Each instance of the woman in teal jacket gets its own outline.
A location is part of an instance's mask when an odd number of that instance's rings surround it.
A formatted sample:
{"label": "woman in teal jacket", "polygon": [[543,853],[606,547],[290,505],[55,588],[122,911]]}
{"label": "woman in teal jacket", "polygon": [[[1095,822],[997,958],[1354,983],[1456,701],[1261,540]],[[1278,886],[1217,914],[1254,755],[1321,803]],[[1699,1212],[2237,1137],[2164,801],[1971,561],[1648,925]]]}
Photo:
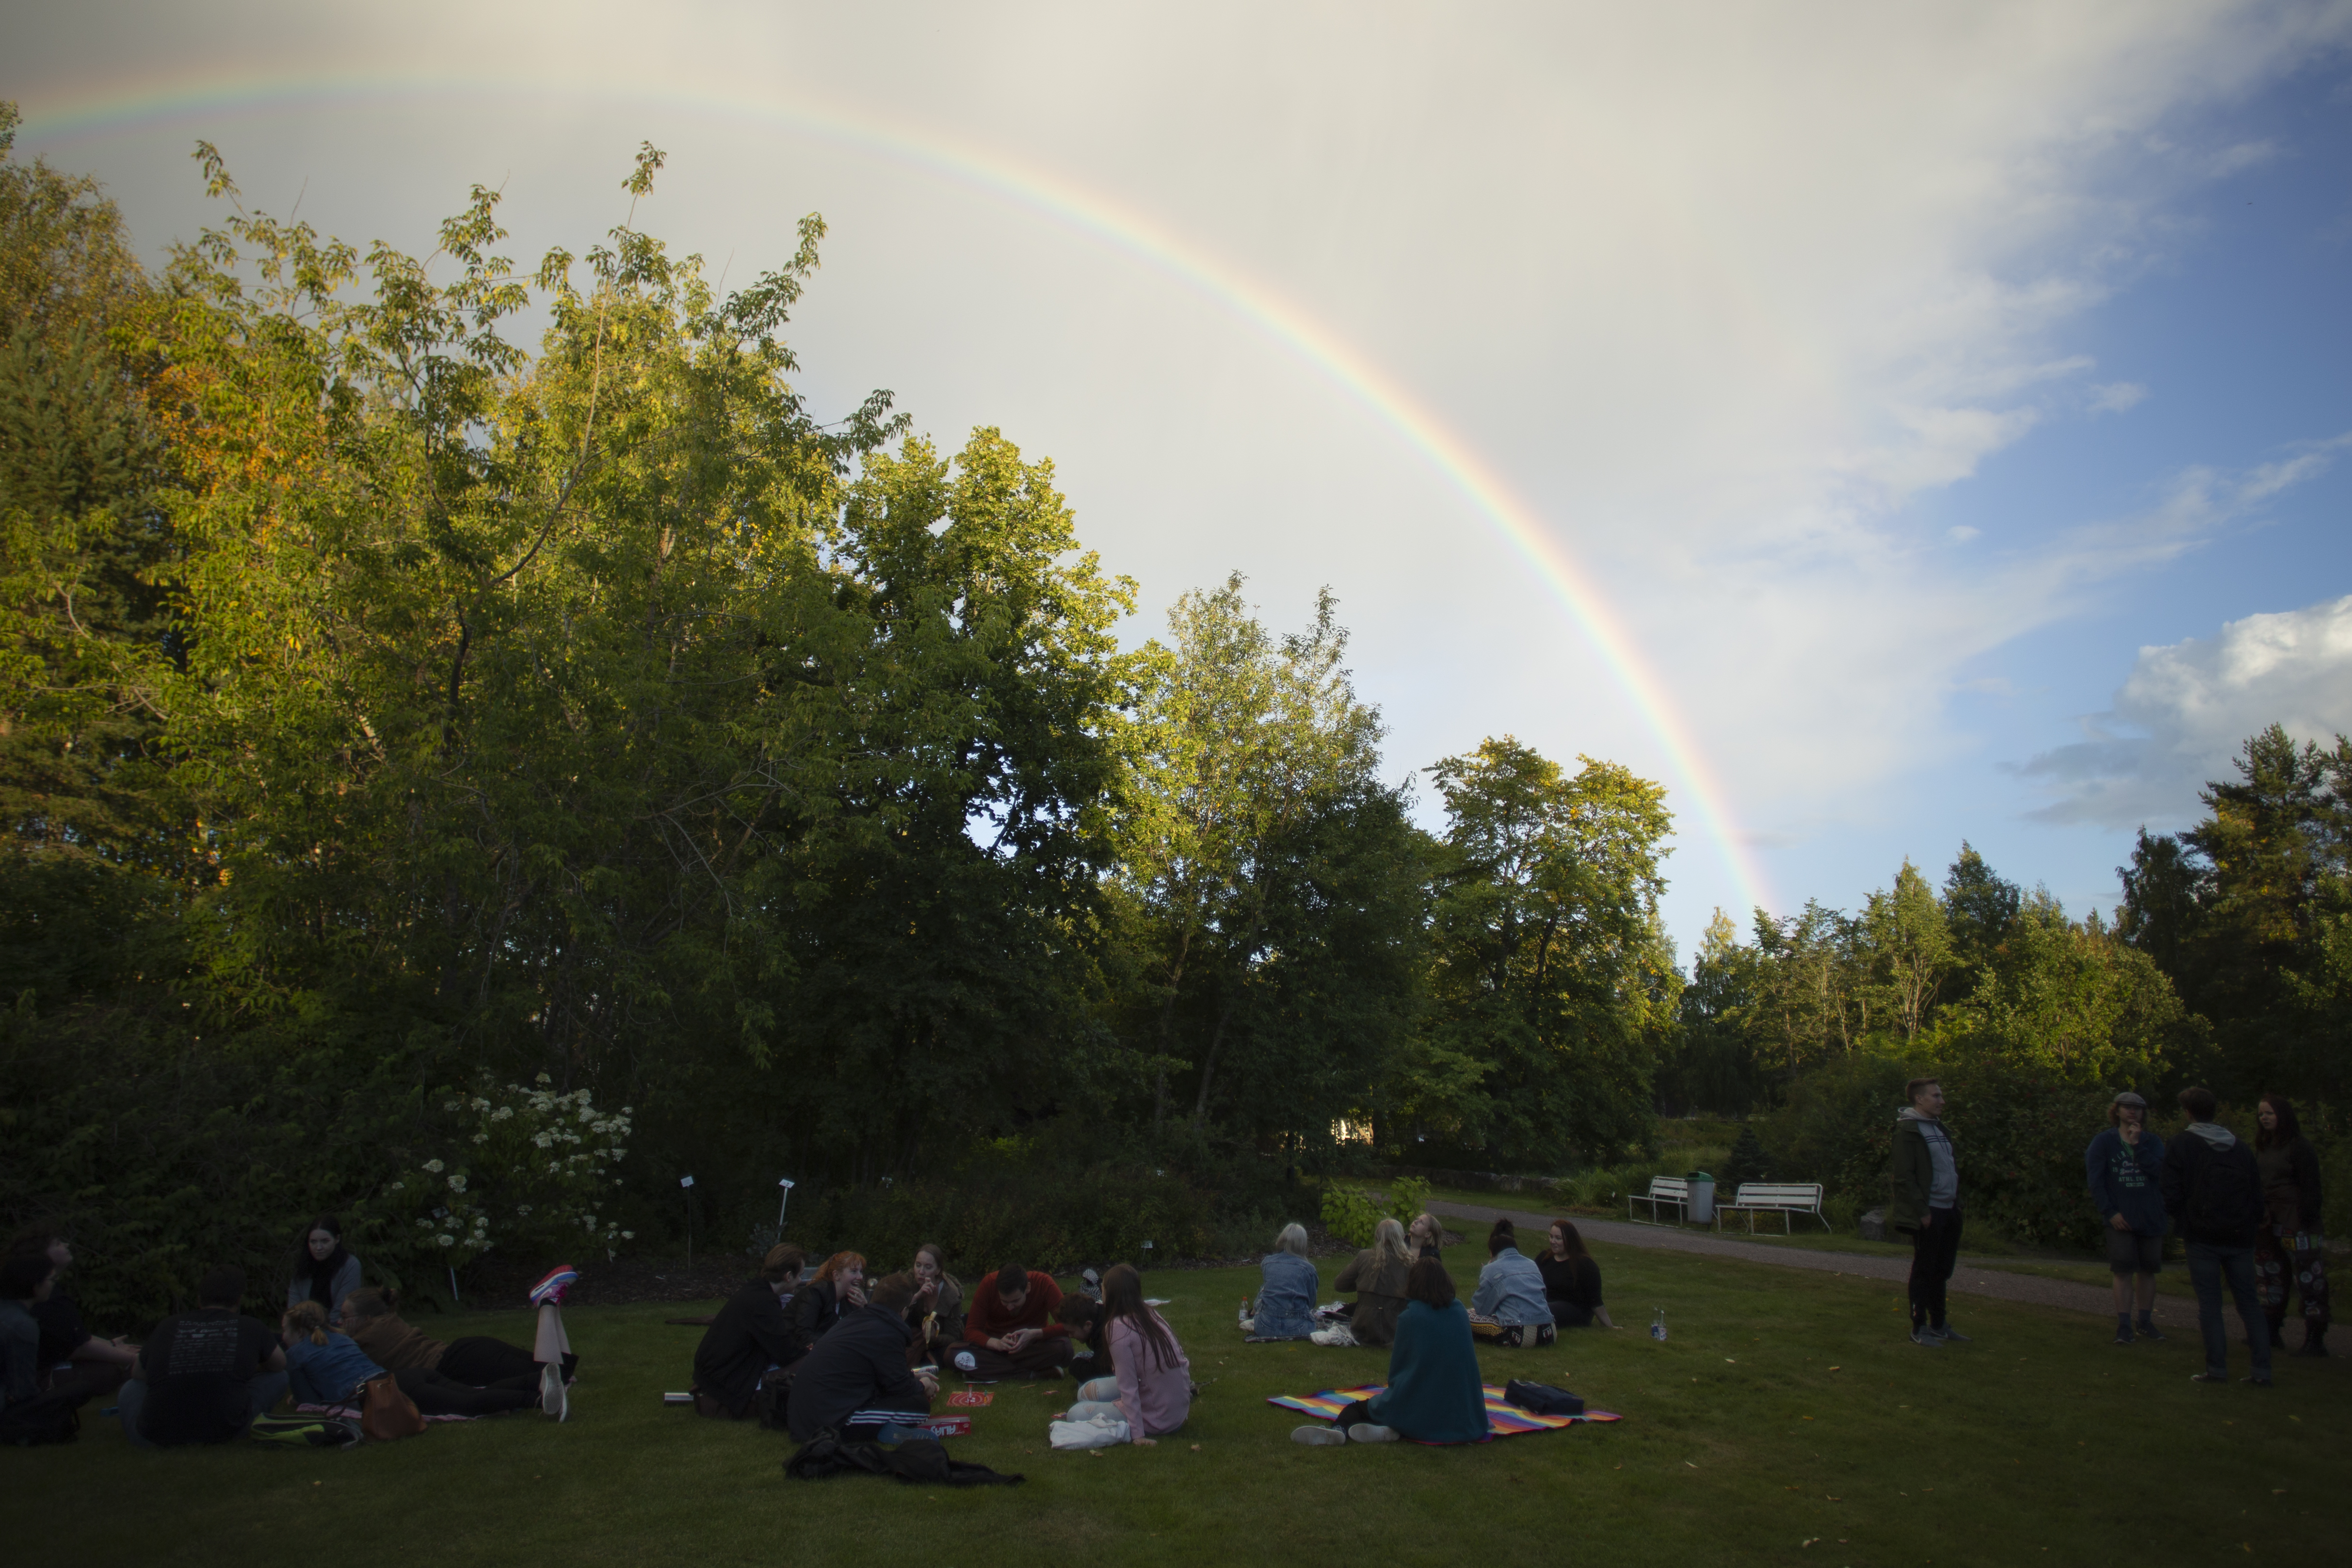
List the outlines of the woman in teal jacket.
{"label": "woman in teal jacket", "polygon": [[1425,1443],[1450,1444],[1482,1442],[1489,1436],[1482,1378],[1468,1316],[1458,1300],[1452,1278],[1437,1258],[1422,1258],[1413,1263],[1407,1280],[1408,1302],[1398,1318],[1386,1389],[1368,1401],[1360,1401],[1341,1413],[1335,1427],[1355,1442],[1382,1442],[1402,1437]]}

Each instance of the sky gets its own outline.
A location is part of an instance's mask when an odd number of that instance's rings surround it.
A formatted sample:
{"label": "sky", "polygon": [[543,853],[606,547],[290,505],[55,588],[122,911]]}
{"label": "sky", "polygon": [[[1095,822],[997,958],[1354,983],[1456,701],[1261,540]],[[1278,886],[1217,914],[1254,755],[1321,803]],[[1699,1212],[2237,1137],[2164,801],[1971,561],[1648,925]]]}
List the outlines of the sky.
{"label": "sky", "polygon": [[2108,911],[2137,831],[2185,827],[2246,736],[2273,722],[2324,742],[2352,722],[2352,3],[1512,5],[604,3],[346,5],[86,0],[14,16],[0,88],[26,115],[16,152],[101,178],[151,258],[221,219],[187,153],[199,137],[219,146],[249,206],[422,254],[475,183],[499,188],[515,258],[589,247],[628,212],[621,184],[642,141],[669,158],[637,222],[735,288],[789,258],[803,214],[824,216],[824,265],[790,330],[813,406],[844,413],[878,386],[946,448],[987,425],[1054,463],[1086,544],[1139,584],[1131,641],[1156,634],[1174,597],[1239,570],[1271,626],[1303,626],[1323,585],[1338,596],[1360,690],[1384,711],[1393,778],[1507,732],[1554,757],[1616,760],[1665,784],[1677,823],[1664,914],[1686,955],[1713,911],[1857,906],[1908,858],[1938,880],[1965,837],[2012,880]]}

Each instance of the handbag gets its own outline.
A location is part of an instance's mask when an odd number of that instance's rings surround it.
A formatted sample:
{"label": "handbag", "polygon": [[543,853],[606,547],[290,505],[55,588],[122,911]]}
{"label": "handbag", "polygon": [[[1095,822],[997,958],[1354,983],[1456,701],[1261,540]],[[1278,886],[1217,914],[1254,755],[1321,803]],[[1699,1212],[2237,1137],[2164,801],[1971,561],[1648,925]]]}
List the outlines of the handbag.
{"label": "handbag", "polygon": [[366,1440],[387,1441],[420,1435],[425,1430],[426,1422],[415,1403],[399,1386],[394,1375],[388,1373],[365,1381],[360,1429]]}

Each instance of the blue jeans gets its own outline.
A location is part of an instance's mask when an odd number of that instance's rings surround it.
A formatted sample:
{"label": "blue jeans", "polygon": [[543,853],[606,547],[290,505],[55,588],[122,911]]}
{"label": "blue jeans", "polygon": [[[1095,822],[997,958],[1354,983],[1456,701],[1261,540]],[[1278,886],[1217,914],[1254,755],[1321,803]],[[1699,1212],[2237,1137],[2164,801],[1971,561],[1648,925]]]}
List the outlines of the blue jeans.
{"label": "blue jeans", "polygon": [[2216,1246],[2190,1239],[2186,1242],[2188,1268],[2199,1304],[2200,1321],[2209,1372],[2226,1373],[2227,1338],[2222,1311],[2222,1285],[2225,1273],[2252,1350],[2252,1368],[2254,1377],[2267,1381],[2272,1375],[2271,1344],[2266,1318],[2256,1294],[2252,1247]]}

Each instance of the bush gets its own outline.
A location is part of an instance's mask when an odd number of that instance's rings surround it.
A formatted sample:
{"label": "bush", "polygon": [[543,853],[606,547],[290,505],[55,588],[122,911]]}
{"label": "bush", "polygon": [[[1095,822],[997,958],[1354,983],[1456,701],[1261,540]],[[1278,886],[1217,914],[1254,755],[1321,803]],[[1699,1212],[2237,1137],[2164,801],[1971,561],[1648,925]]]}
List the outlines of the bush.
{"label": "bush", "polygon": [[1743,1126],[1718,1176],[1718,1191],[1727,1195],[1736,1194],[1738,1185],[1743,1183],[1768,1183],[1773,1180],[1772,1166],[1752,1125]]}
{"label": "bush", "polygon": [[1334,1184],[1325,1186],[1321,1205],[1322,1226],[1334,1236],[1361,1248],[1371,1247],[1378,1224],[1382,1218],[1394,1217],[1407,1225],[1423,1211],[1432,1187],[1427,1181],[1409,1176],[1391,1179],[1384,1198],[1376,1200],[1370,1191]]}
{"label": "bush", "polygon": [[909,1181],[795,1195],[785,1235],[818,1258],[845,1248],[865,1254],[875,1274],[905,1267],[925,1241],[943,1247],[952,1270],[969,1280],[1012,1262],[1054,1273],[1123,1261],[1143,1267],[1211,1255],[1219,1227],[1216,1196],[1175,1174],[1104,1165],[1076,1174],[1049,1170],[991,1170],[941,1181]]}

